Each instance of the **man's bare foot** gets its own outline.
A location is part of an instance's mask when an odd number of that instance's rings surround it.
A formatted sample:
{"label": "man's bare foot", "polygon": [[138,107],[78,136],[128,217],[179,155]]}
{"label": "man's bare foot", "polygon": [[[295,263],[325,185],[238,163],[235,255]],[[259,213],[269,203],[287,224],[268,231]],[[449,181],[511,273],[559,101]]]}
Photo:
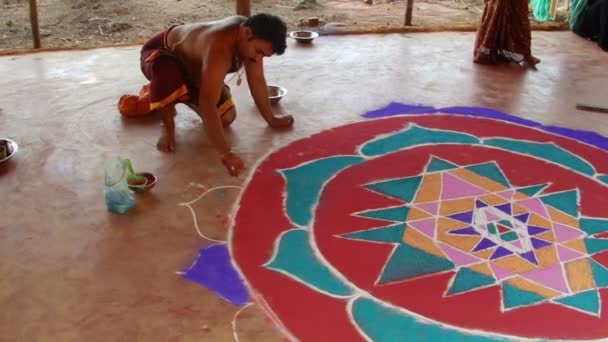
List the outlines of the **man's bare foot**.
{"label": "man's bare foot", "polygon": [[157,143],[157,149],[162,152],[174,152],[176,147],[175,138],[174,134],[168,134],[167,132],[163,132]]}
{"label": "man's bare foot", "polygon": [[478,53],[474,55],[473,62],[477,64],[490,65],[494,64],[489,54],[482,53]]}
{"label": "man's bare foot", "polygon": [[157,143],[157,149],[162,152],[174,152],[176,148],[175,137],[175,130],[174,117],[176,113],[174,105],[170,105],[160,110],[160,114],[162,122],[161,135]]}
{"label": "man's bare foot", "polygon": [[538,63],[540,63],[540,59],[533,56],[533,55],[529,55],[524,58],[525,65],[531,68],[535,68]]}

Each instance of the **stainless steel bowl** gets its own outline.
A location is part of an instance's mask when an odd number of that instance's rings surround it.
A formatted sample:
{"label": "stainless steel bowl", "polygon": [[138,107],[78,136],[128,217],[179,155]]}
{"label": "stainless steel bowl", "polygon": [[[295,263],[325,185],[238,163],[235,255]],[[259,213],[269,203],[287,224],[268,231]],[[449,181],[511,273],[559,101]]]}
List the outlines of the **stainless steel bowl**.
{"label": "stainless steel bowl", "polygon": [[311,43],[314,39],[318,37],[320,35],[316,32],[307,30],[300,30],[298,31],[294,31],[290,32],[290,37],[294,38],[297,42],[302,43]]}
{"label": "stainless steel bowl", "polygon": [[268,85],[268,89],[269,99],[271,104],[275,104],[279,102],[287,93],[286,89],[282,87],[274,85]]}
{"label": "stainless steel bowl", "polygon": [[155,185],[157,182],[157,177],[151,173],[147,172],[137,172],[137,174],[141,175],[147,178],[147,180],[146,184],[140,185],[132,184],[128,184],[129,189],[135,192],[143,192],[151,190]]}
{"label": "stainless steel bowl", "polygon": [[0,163],[7,161],[13,157],[17,152],[18,151],[18,147],[17,143],[7,138],[4,138],[0,139]]}

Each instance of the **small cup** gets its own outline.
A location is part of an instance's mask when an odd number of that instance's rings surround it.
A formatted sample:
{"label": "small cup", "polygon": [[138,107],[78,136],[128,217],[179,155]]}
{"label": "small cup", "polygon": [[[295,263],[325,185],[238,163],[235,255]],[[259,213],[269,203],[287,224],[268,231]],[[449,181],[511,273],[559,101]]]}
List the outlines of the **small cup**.
{"label": "small cup", "polygon": [[128,188],[133,191],[136,192],[145,192],[151,190],[155,185],[158,179],[156,176],[151,173],[147,172],[137,172],[137,174],[141,175],[147,178],[147,182],[144,184],[128,184]]}

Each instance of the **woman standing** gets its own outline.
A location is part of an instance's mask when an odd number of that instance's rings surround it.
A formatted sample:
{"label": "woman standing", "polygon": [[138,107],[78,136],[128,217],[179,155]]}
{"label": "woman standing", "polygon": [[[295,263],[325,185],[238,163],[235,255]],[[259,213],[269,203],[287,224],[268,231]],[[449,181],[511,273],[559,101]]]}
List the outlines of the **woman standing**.
{"label": "woman standing", "polygon": [[531,36],[530,25],[528,17],[528,0],[485,0],[485,6],[480,25],[477,32],[474,54],[474,62],[484,64],[497,64],[503,62],[512,62],[521,63],[532,68],[541,61],[531,54]]}

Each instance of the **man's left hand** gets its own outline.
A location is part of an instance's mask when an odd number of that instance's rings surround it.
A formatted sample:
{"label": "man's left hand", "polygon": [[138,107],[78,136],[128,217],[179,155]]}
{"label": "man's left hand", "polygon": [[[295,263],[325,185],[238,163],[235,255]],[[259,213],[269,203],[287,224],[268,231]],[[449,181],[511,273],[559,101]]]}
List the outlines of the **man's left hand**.
{"label": "man's left hand", "polygon": [[293,116],[289,115],[284,115],[282,116],[274,116],[270,119],[268,123],[271,127],[276,129],[279,128],[285,128],[293,126],[294,120]]}

